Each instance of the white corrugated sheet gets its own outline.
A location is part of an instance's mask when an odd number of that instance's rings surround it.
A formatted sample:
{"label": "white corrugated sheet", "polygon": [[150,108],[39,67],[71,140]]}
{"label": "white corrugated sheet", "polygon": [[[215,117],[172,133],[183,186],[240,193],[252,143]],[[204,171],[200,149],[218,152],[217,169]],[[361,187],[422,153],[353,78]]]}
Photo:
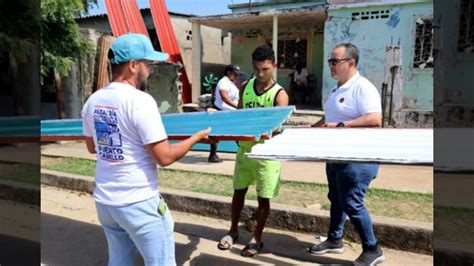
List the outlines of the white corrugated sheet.
{"label": "white corrugated sheet", "polygon": [[251,158],[255,158],[286,161],[286,160],[303,161],[361,162],[374,162],[394,164],[410,164],[433,165],[433,129],[392,129],[370,128],[291,128],[285,130],[282,134],[278,135],[262,144],[255,145],[250,153],[246,154]]}

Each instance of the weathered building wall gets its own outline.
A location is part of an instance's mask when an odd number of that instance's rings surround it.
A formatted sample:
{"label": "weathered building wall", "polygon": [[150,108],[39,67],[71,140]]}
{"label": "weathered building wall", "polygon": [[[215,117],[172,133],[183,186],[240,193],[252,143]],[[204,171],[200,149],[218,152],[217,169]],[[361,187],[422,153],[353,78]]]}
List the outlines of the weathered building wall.
{"label": "weathered building wall", "polygon": [[166,63],[164,64],[159,64],[154,66],[153,72],[150,76],[148,82],[147,91],[156,101],[160,111],[160,113],[177,113],[179,110],[179,93],[177,84],[178,80],[178,72],[181,67],[177,64],[171,63]]}
{"label": "weathered building wall", "polygon": [[[423,69],[414,67],[416,24],[417,19],[432,16],[433,12],[433,4],[429,1],[420,1],[416,3],[392,5],[348,5],[330,6],[324,32],[324,55],[329,58],[332,48],[337,44],[343,42],[350,42],[356,45],[360,49],[359,71],[365,76],[381,91],[384,79],[385,51],[386,46],[399,45],[402,49],[402,99],[393,99],[402,102],[402,111],[394,115],[398,119],[397,123],[405,124],[428,123],[432,121],[431,115],[433,108],[433,67],[427,67]],[[323,103],[336,83],[330,74],[330,68],[326,62],[323,72]],[[368,19],[362,19],[362,12],[369,12]],[[376,15],[371,13],[379,11]]]}
{"label": "weathered building wall", "polygon": [[[452,1],[435,1],[435,9],[444,11],[442,12],[435,12],[434,22],[436,26],[435,37],[435,96],[436,124],[441,127],[444,126],[465,126],[474,122],[474,90],[472,84],[472,69],[474,69],[474,44],[471,43],[472,50],[469,52],[464,49],[458,49],[458,45],[462,38],[460,31],[461,22],[460,18],[461,10],[461,0],[456,0]],[[470,16],[474,15],[471,11]]]}

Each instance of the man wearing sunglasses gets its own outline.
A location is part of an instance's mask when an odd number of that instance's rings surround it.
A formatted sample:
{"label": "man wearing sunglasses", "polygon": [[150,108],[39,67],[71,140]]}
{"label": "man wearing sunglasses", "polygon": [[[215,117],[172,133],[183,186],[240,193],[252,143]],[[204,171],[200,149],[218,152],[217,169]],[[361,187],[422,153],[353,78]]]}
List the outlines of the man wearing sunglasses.
{"label": "man wearing sunglasses", "polygon": [[108,265],[133,265],[135,246],[144,258],[145,265],[176,265],[175,257],[173,229],[174,223],[169,210],[159,194],[158,187],[158,164],[164,167],[181,158],[199,140],[208,136],[210,129],[200,131],[180,143],[169,144],[156,102],[151,95],[143,92],[148,78],[152,72],[152,64],[168,59],[168,54],[155,51],[149,39],[141,34],[124,34],[113,42],[108,55],[112,70],[112,82],[91,95],[82,110],[83,130],[88,151],[97,155],[95,182],[96,186],[93,193],[99,220],[107,238],[109,258]]}
{"label": "man wearing sunglasses", "polygon": [[[307,248],[310,254],[339,253],[344,252],[343,246],[344,226],[347,215],[360,236],[364,252],[356,259],[354,265],[374,265],[383,262],[385,258],[374,233],[370,216],[364,204],[364,198],[370,182],[377,176],[379,164],[343,163],[327,163],[326,168],[329,190],[328,197],[331,203],[330,212],[330,223],[327,240],[321,243]],[[380,127],[382,122],[380,94],[372,83],[360,75],[357,69],[359,54],[358,48],[350,43],[341,43],[334,48],[328,61],[331,71],[331,76],[338,82],[323,107],[325,116],[313,126],[330,127]]]}

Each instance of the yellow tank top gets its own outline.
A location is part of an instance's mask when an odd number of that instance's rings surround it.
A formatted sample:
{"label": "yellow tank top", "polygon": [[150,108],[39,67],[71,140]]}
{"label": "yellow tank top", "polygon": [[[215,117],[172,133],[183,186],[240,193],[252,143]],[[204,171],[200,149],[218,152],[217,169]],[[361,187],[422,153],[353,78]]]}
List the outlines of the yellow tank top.
{"label": "yellow tank top", "polygon": [[258,94],[255,87],[255,77],[254,79],[249,80],[243,90],[242,97],[242,108],[245,109],[250,108],[273,107],[275,104],[275,98],[279,91],[284,89],[280,85],[275,82],[272,87],[261,94]]}

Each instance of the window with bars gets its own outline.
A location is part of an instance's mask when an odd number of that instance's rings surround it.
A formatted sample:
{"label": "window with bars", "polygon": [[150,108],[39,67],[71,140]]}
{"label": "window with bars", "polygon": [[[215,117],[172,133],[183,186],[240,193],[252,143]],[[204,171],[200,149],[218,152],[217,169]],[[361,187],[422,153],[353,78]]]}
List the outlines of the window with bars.
{"label": "window with bars", "polygon": [[414,67],[422,69],[427,68],[433,68],[433,22],[432,15],[429,16],[421,18],[416,19],[415,49],[414,54]]}
{"label": "window with bars", "polygon": [[[298,39],[294,40],[278,40],[278,49],[277,58],[278,68],[283,69],[295,69],[298,64],[300,64],[306,67],[307,65],[307,39]],[[269,43],[270,47],[272,45],[270,41]]]}
{"label": "window with bars", "polygon": [[458,52],[470,53],[474,52],[474,1],[470,0],[461,0],[460,13],[459,30],[458,43]]}

